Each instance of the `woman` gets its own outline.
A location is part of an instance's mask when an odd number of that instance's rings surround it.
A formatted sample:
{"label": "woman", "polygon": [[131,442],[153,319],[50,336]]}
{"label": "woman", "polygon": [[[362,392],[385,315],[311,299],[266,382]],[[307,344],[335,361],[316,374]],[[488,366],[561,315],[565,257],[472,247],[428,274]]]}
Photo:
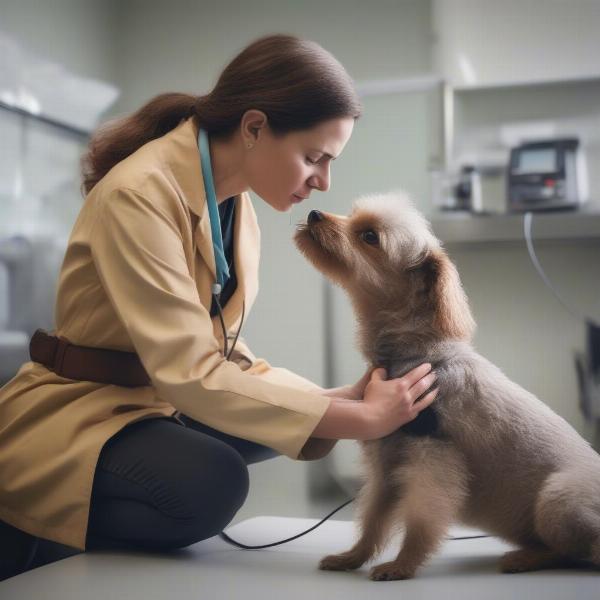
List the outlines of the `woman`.
{"label": "woman", "polygon": [[32,338],[31,359],[0,392],[0,518],[4,525],[4,561],[16,571],[36,564],[33,540],[46,540],[78,549],[121,547],[163,549],[183,547],[222,532],[244,502],[249,486],[247,465],[283,454],[295,460],[313,460],[326,456],[338,439],[370,439],[384,436],[411,419],[434,399],[435,392],[413,405],[433,381],[427,364],[400,379],[385,381],[379,370],[367,372],[358,383],[329,391],[254,356],[240,337],[230,346],[258,291],[259,231],[248,189],[280,212],[308,198],[313,189],[328,190],[330,165],[348,141],[361,108],[351,80],[341,65],[317,43],[277,34],[254,41],[225,68],[211,94],[199,97],[182,94],[159,95],[135,113],[97,130],[83,164],[86,198],[71,235],[59,278],[55,310],[56,330],[52,335]]}

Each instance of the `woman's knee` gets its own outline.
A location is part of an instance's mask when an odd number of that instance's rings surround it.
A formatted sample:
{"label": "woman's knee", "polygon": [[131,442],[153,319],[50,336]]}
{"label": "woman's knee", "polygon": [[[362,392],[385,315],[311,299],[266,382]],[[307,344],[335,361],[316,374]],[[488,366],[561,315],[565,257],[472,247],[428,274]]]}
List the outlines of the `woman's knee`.
{"label": "woman's knee", "polygon": [[222,442],[223,446],[212,455],[215,471],[212,477],[209,489],[198,480],[194,481],[188,500],[192,509],[193,517],[179,522],[172,528],[172,537],[168,544],[170,548],[181,548],[214,536],[223,531],[243,505],[249,492],[249,474],[247,466],[244,460],[237,452]]}
{"label": "woman's knee", "polygon": [[[233,448],[222,441],[168,422],[159,423],[155,421],[139,426],[112,444],[101,460],[94,484],[94,499],[91,514],[93,532],[116,537],[135,539],[148,547],[177,548],[211,537],[224,529],[245,502],[249,489],[249,472],[244,458]],[[106,500],[128,499],[134,504],[141,502],[153,510],[152,514],[129,510],[125,504],[106,510]]]}
{"label": "woman's knee", "polygon": [[[249,470],[243,457],[234,449],[225,443],[218,440],[211,440],[212,450],[202,458],[211,465],[204,464],[200,470],[199,474],[190,484],[194,504],[190,509],[196,518],[201,519],[206,513],[222,514],[221,520],[229,522],[245,502],[249,491]],[[210,471],[207,477],[207,467]]]}

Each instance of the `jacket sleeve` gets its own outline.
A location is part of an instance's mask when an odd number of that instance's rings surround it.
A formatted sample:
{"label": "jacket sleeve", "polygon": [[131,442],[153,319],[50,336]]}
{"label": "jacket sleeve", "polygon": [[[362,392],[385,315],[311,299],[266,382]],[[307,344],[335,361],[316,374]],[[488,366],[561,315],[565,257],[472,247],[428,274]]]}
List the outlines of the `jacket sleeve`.
{"label": "jacket sleeve", "polygon": [[196,283],[189,270],[182,241],[183,218],[177,209],[166,202],[154,202],[133,190],[119,188],[96,196],[95,219],[90,239],[91,253],[101,282],[159,396],[170,403],[179,411],[218,430],[271,447],[280,453],[297,460],[309,460],[322,457],[336,440],[319,440],[304,447],[332,400],[310,389],[305,379],[302,389],[283,384],[281,376],[264,361],[255,361],[245,371],[235,362],[226,360],[221,353],[208,310],[200,301]]}
{"label": "jacket sleeve", "polygon": [[[247,345],[244,339],[240,335],[236,343],[230,359],[234,361],[248,372],[265,380],[284,385],[293,384],[294,388],[302,389],[318,393],[321,388],[309,380],[284,368],[271,366],[264,358],[257,358]],[[310,437],[304,446],[297,460],[315,460],[328,454],[336,444],[338,440],[334,439],[327,439]]]}

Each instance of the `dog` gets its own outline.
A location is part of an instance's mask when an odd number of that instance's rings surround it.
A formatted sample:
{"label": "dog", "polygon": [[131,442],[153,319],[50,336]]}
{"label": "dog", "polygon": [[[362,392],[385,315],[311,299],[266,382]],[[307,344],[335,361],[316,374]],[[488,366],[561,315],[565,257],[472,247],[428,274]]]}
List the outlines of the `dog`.
{"label": "dog", "polygon": [[547,568],[600,565],[600,456],[567,422],[536,397],[508,378],[501,370],[477,352],[471,343],[476,326],[458,272],[426,220],[403,191],[357,198],[348,217],[312,210],[306,222],[298,224],[293,238],[297,249],[323,274],[346,291],[357,319],[359,348],[370,366],[386,368],[388,378],[400,377],[424,362],[430,363],[437,376],[438,396],[416,418],[384,438],[361,441],[361,485],[356,501],[360,538],[348,552],[324,557],[318,567],[324,570],[355,570],[377,555],[403,526],[404,538],[395,560],[373,567],[368,577],[373,580],[409,579],[436,552],[453,522],[477,528],[517,546],[500,559],[500,571],[513,573]]}

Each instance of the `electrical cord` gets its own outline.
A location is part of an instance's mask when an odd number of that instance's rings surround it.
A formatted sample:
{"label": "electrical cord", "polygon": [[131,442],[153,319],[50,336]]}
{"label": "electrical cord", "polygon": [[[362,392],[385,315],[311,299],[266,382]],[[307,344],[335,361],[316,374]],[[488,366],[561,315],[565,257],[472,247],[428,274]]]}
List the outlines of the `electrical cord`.
{"label": "electrical cord", "polygon": [[306,531],[281,541],[273,543],[257,546],[248,546],[234,540],[227,535],[224,531],[218,535],[227,542],[235,546],[245,549],[260,549],[283,544],[303,536],[317,528],[334,514],[350,503],[354,501],[354,498],[349,500],[333,511],[318,523]]}
{"label": "electrical cord", "polygon": [[[294,536],[278,542],[256,546],[251,546],[243,544],[229,537],[224,531],[219,534],[219,537],[231,545],[244,549],[261,549],[279,545],[292,541],[309,533],[318,527],[337,512],[355,500],[355,498],[352,498],[337,508],[319,522],[307,530]],[[458,540],[462,540],[492,537],[488,535],[476,535],[472,536],[448,537],[447,540],[451,541]]]}
{"label": "electrical cord", "polygon": [[544,283],[557,299],[570,314],[574,316],[579,320],[596,324],[594,320],[579,312],[571,308],[567,302],[566,303],[554,287],[545,273],[537,257],[533,244],[532,233],[531,234],[533,214],[530,210],[524,214],[523,227],[525,240],[530,258],[534,266]]}

